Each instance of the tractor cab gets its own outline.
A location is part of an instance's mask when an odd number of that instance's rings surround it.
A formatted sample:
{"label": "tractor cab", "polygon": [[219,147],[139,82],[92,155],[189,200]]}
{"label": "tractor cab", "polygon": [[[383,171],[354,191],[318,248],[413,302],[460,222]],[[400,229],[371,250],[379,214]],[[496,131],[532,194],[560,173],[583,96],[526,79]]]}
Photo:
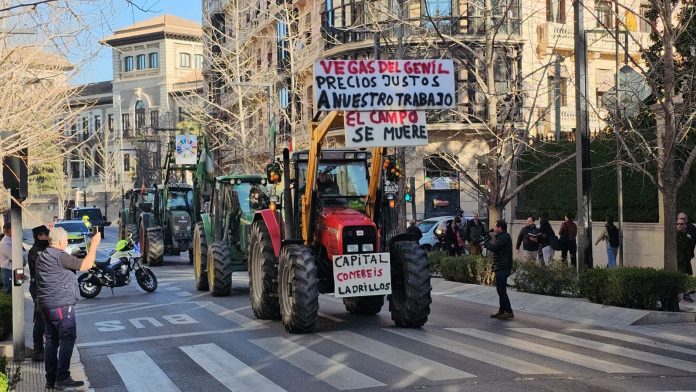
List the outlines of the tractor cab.
{"label": "tractor cab", "polygon": [[183,183],[174,183],[163,186],[159,186],[155,196],[155,215],[158,225],[163,228],[164,242],[164,253],[176,255],[190,250],[192,237],[193,189],[191,185]]}

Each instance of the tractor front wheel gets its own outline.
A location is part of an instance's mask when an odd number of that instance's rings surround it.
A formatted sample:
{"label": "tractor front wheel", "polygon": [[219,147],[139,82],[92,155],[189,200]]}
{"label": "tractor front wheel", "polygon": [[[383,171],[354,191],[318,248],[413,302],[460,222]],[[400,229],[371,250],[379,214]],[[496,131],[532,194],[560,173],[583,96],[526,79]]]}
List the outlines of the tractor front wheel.
{"label": "tractor front wheel", "polygon": [[250,296],[251,306],[256,317],[260,319],[280,319],[280,311],[278,297],[278,262],[274,252],[270,235],[264,222],[257,221],[252,224],[249,246],[249,254],[248,258],[249,272]]}
{"label": "tractor front wheel", "polygon": [[309,248],[303,245],[291,244],[282,248],[279,260],[279,298],[282,321],[287,331],[291,333],[307,333],[313,330],[317,321],[319,305],[318,300],[319,293],[318,288],[317,269],[314,256]]}
{"label": "tractor front wheel", "polygon": [[231,293],[232,274],[231,253],[229,244],[221,241],[215,241],[211,246],[208,252],[207,272],[209,285],[209,291],[212,296],[227,296]]}
{"label": "tractor front wheel", "polygon": [[344,298],[343,302],[347,311],[353,314],[362,315],[374,315],[380,312],[384,304],[384,295],[379,296],[374,296],[356,297]]}
{"label": "tractor front wheel", "polygon": [[124,236],[120,239],[128,239],[130,235],[134,239],[132,240],[137,241],[138,237],[138,229],[137,225],[133,224],[126,224],[124,230]]}
{"label": "tractor front wheel", "polygon": [[430,311],[431,297],[431,288],[429,265],[427,255],[417,242],[411,241],[400,241],[391,245],[390,249],[391,259],[391,269],[392,293],[389,297],[391,316],[397,327],[415,328],[423,326],[427,322]]}
{"label": "tractor front wheel", "polygon": [[161,229],[151,229],[146,232],[147,254],[148,266],[159,266],[163,264],[164,252],[164,238],[163,233]]}
{"label": "tractor front wheel", "polygon": [[192,258],[194,267],[194,276],[196,289],[199,291],[205,291],[209,289],[209,285],[206,270],[206,264],[208,251],[208,247],[202,222],[195,225],[193,244]]}

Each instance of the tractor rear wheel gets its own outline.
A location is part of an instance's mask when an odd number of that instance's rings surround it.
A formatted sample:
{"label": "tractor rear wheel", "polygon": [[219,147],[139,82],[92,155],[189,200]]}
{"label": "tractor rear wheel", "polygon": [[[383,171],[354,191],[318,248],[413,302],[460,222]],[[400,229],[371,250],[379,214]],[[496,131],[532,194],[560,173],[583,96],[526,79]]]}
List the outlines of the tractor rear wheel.
{"label": "tractor rear wheel", "polygon": [[194,242],[193,246],[192,257],[194,268],[194,276],[196,289],[199,291],[205,291],[209,289],[209,285],[206,270],[206,265],[208,249],[204,228],[202,223],[196,223],[194,231]]}
{"label": "tractor rear wheel", "polygon": [[146,232],[147,241],[146,239],[147,247],[147,258],[149,266],[159,266],[163,264],[164,252],[164,237],[163,233],[161,229],[151,229]]}
{"label": "tractor rear wheel", "polygon": [[279,260],[279,298],[282,321],[287,331],[291,333],[305,333],[313,330],[317,321],[319,305],[318,300],[319,293],[318,288],[317,269],[314,256],[309,248],[303,245],[291,244],[282,248]]}
{"label": "tractor rear wheel", "polygon": [[343,302],[347,311],[353,314],[362,315],[374,315],[380,312],[384,304],[384,295],[379,296],[374,296],[356,297],[344,298]]}
{"label": "tractor rear wheel", "polygon": [[400,241],[391,245],[390,249],[391,259],[391,269],[392,293],[389,297],[391,316],[397,327],[415,328],[423,326],[427,322],[430,311],[431,297],[431,288],[429,265],[427,255],[417,242],[411,241]]}
{"label": "tractor rear wheel", "polygon": [[209,285],[209,291],[212,296],[225,296],[229,295],[231,291],[232,275],[231,252],[228,244],[222,241],[215,241],[210,247],[208,252],[207,273]]}
{"label": "tractor rear wheel", "polygon": [[278,297],[278,261],[275,255],[270,235],[264,222],[257,221],[252,224],[249,245],[248,267],[249,273],[250,297],[251,306],[256,317],[260,319],[280,319],[280,311]]}

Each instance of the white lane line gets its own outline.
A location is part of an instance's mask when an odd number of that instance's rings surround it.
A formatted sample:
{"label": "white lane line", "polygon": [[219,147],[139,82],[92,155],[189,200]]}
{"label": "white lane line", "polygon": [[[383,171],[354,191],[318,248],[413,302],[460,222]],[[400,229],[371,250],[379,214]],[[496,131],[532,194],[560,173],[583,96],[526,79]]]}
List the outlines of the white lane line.
{"label": "white lane line", "polygon": [[284,392],[285,390],[260,374],[255,370],[238,359],[225,351],[215,344],[205,344],[190,346],[184,346],[179,348],[183,351],[203,369],[215,378],[230,391],[279,392]]}
{"label": "white lane line", "polygon": [[189,297],[193,296],[193,294],[187,291],[179,291],[181,292],[177,292],[174,294],[180,297]]}
{"label": "white lane line", "polygon": [[571,331],[575,331],[590,334],[601,336],[609,338],[656,348],[678,352],[696,356],[696,350],[695,350],[660,342],[642,337],[604,330],[580,329],[571,329]]}
{"label": "white lane line", "polygon": [[535,328],[511,328],[515,331],[569,344],[591,349],[607,353],[621,356],[659,365],[696,373],[696,363],[632,349],[568,335],[553,332]]}
{"label": "white lane line", "polygon": [[266,328],[266,326],[255,320],[246,317],[238,313],[234,310],[228,309],[224,307],[211,302],[205,301],[207,302],[201,302],[202,306],[203,307],[219,316],[231,321],[245,328]]}
{"label": "white lane line", "polygon": [[163,290],[166,291],[177,291],[181,290],[181,289],[175,286],[167,286],[169,287],[164,287]]}
{"label": "white lane line", "polygon": [[386,384],[348,367],[339,362],[308,349],[296,343],[286,339],[278,337],[251,340],[251,342],[269,352],[286,361],[290,364],[326,383],[340,390],[349,390],[385,386]]}
{"label": "white lane line", "polygon": [[80,312],[78,315],[83,316],[100,313],[109,312],[116,312],[120,310],[127,309],[136,310],[141,308],[146,303],[133,303],[129,304],[119,304],[103,307],[101,307],[97,310],[89,310],[85,312]]}
{"label": "white lane line", "polygon": [[475,375],[460,370],[397,348],[352,332],[344,331],[339,331],[328,333],[319,333],[320,337],[330,340],[396,367],[403,369],[416,375],[422,377],[435,381],[449,380],[476,377]]}
{"label": "white lane line", "polygon": [[335,322],[342,323],[344,322],[344,320],[337,317],[320,312],[317,314],[321,317]]}
{"label": "white lane line", "polygon": [[584,367],[608,373],[646,373],[646,371],[636,368],[619,364],[572,352],[503,335],[470,328],[445,328],[448,330],[465,335],[513,348],[556,359]]}
{"label": "white lane line", "polygon": [[129,392],[180,392],[180,390],[155,363],[145,352],[141,351],[113,354],[107,356],[117,371],[123,382]]}
{"label": "white lane line", "polygon": [[421,331],[409,329],[395,329],[390,328],[382,330],[392,333],[441,349],[485,363],[521,374],[563,374],[560,371],[513,358],[507,355],[500,354],[495,352],[468,345],[449,339]]}
{"label": "white lane line", "polygon": [[163,335],[144,337],[119,339],[93,342],[80,343],[76,345],[79,348],[95,347],[122,344],[126,344],[138,342],[184,337],[199,336],[215,334],[223,334],[251,330],[256,328],[247,328],[237,327],[235,328],[223,329],[182,333]]}

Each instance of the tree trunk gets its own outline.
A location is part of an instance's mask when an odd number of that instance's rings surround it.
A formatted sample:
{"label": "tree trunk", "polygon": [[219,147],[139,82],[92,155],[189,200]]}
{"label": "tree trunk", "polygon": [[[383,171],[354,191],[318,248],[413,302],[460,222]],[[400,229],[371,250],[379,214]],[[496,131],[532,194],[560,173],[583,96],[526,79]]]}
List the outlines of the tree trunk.
{"label": "tree trunk", "polygon": [[494,204],[488,204],[487,209],[488,207],[488,224],[489,228],[491,228],[495,227],[496,222],[502,218],[502,207],[498,206]]}
{"label": "tree trunk", "polygon": [[676,192],[675,187],[666,187],[663,193],[664,213],[664,224],[663,228],[664,234],[664,269],[667,271],[677,271],[677,256],[676,251],[677,247],[676,240]]}

